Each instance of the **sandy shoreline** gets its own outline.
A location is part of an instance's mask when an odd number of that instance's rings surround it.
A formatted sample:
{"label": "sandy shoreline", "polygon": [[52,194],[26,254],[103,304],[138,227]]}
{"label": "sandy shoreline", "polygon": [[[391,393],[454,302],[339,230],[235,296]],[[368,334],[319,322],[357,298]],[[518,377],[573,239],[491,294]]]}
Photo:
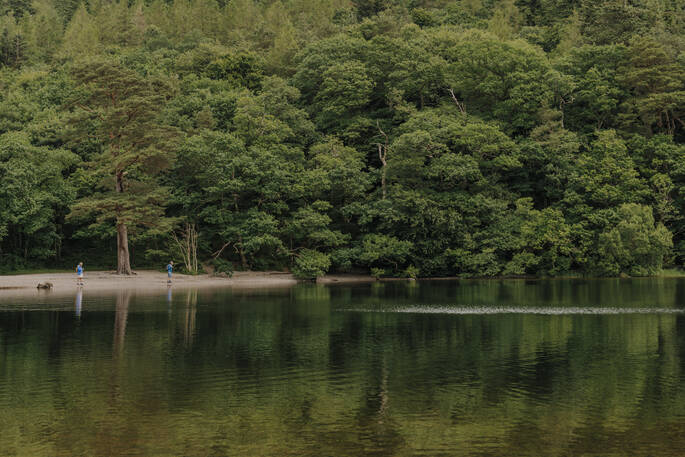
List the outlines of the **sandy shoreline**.
{"label": "sandy shoreline", "polygon": [[[274,271],[265,272],[235,272],[232,278],[206,275],[186,275],[174,273],[172,287],[176,289],[187,288],[202,288],[225,287],[246,288],[291,287],[300,282],[292,274]],[[117,275],[110,271],[85,271],[83,290],[94,291],[113,291],[125,289],[134,289],[150,291],[162,291],[168,288],[166,273],[155,271],[142,270],[131,276],[123,276]],[[73,293],[77,286],[75,273],[43,273],[35,274],[0,276],[0,295],[4,296],[13,295],[29,295],[47,292],[36,288],[39,283],[52,283],[52,293]],[[342,275],[322,278],[316,282],[325,284],[342,283],[367,282],[373,281],[373,277],[365,276]]]}

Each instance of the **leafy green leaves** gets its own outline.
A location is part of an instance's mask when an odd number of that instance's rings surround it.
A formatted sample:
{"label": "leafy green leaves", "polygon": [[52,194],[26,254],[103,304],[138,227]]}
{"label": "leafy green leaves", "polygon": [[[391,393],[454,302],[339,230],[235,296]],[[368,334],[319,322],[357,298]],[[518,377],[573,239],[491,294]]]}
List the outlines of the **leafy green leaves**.
{"label": "leafy green leaves", "polygon": [[[253,0],[80,4],[64,0],[38,0],[29,6],[19,0],[0,21],[0,134],[17,155],[6,168],[8,210],[0,221],[3,252],[31,257],[31,247],[64,240],[72,251],[83,249],[72,238],[105,252],[115,226],[130,225],[135,239],[151,251],[163,251],[164,236],[179,218],[198,226],[200,258],[247,268],[292,268],[309,278],[329,270],[376,269],[384,275],[557,275],[569,270],[607,274],[656,272],[658,258],[631,255],[637,243],[652,247],[657,257],[681,264],[685,258],[685,172],[683,156],[683,99],[682,12],[669,3],[606,1],[573,5],[555,0],[488,2],[465,0],[459,2],[339,1],[257,2]],[[70,192],[62,201],[74,208],[64,231],[61,226],[64,209],[41,194],[41,177],[61,174]],[[36,150],[58,164],[54,169],[34,165]],[[60,162],[65,147],[82,159],[79,164]],[[22,197],[22,178],[36,195]],[[674,236],[672,249],[660,224]]]}
{"label": "leafy green leaves", "polygon": [[664,256],[673,245],[671,233],[661,223],[655,224],[651,209],[643,205],[631,204],[624,204],[619,207],[617,213],[617,224],[613,227],[608,227],[598,238],[598,261],[595,267],[600,274],[611,275],[625,273],[635,276],[642,276],[653,275],[661,269]]}
{"label": "leafy green leaves", "polygon": [[18,133],[7,133],[0,136],[0,203],[0,243],[7,236],[4,245],[10,250],[22,247],[23,261],[47,258],[54,254],[59,241],[56,233],[56,229],[74,196],[74,190],[64,178],[63,173],[78,163],[78,157],[69,151],[32,146],[26,134]]}

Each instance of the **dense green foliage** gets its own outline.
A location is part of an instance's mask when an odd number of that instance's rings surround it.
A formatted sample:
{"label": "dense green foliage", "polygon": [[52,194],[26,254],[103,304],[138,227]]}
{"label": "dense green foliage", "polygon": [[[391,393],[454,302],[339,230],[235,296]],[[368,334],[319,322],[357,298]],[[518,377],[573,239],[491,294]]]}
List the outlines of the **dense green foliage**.
{"label": "dense green foliage", "polygon": [[[685,259],[685,14],[680,1],[387,0],[186,1],[134,3],[0,0],[0,217],[0,268],[69,264],[80,259],[91,265],[112,266],[116,259],[116,226],[129,223],[133,266],[161,264],[176,254],[169,235],[174,223],[197,226],[200,261],[243,269],[287,268],[308,279],[332,271],[371,271],[380,275],[425,276],[559,275],[573,270],[592,275],[656,274],[664,264],[682,266]],[[107,101],[101,88],[129,86],[121,92],[122,105]],[[113,181],[127,179],[128,195],[116,194]]]}

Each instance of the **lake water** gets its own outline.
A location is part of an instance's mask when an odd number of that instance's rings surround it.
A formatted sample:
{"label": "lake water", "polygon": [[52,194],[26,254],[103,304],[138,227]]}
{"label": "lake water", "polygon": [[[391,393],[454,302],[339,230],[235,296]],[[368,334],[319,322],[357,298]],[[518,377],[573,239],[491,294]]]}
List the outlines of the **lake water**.
{"label": "lake water", "polygon": [[159,296],[124,290],[110,295],[84,292],[66,297],[48,293],[33,297],[0,297],[0,456],[502,456],[685,456],[685,279],[636,279],[632,280],[473,281],[394,282],[343,286],[300,285],[287,289],[245,290],[172,290]]}

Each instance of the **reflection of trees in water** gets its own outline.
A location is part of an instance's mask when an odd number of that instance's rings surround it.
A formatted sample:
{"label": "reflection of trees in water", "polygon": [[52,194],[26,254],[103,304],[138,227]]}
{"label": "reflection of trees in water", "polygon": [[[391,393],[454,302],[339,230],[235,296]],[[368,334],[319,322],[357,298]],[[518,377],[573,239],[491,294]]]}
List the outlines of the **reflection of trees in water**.
{"label": "reflection of trees in water", "polygon": [[359,432],[359,440],[367,446],[371,445],[383,449],[385,455],[392,455],[400,451],[406,443],[404,437],[398,427],[397,418],[392,414],[391,403],[392,394],[388,386],[389,375],[388,362],[385,352],[377,353],[366,375],[363,397],[359,402],[360,407],[357,412],[357,422],[356,427]]}
{"label": "reflection of trees in water", "polygon": [[[17,336],[22,329],[40,329],[44,332],[26,333],[25,355],[15,346],[0,347],[0,364],[41,379],[50,378],[59,363],[59,384],[70,388],[82,406],[78,420],[42,410],[54,403],[54,390],[34,399],[29,388],[21,392],[21,401],[0,412],[7,417],[28,411],[66,425],[59,429],[67,450],[74,432],[88,437],[82,455],[132,454],[143,440],[154,440],[172,455],[199,455],[212,443],[222,443],[239,455],[293,454],[306,455],[439,455],[446,447],[445,455],[597,455],[603,453],[644,455],[645,444],[664,451],[655,455],[685,455],[685,382],[685,316],[672,314],[592,316],[478,315],[467,316],[332,312],[330,302],[363,303],[370,291],[350,288],[330,289],[329,295],[312,288],[283,295],[225,295],[178,291],[170,319],[161,295],[157,311],[128,315],[129,303],[135,308],[135,296],[117,295],[115,313],[88,313],[79,326],[79,339],[89,345],[76,347],[67,336],[74,316],[58,321],[56,313],[15,313],[0,321],[0,332]],[[96,361],[110,358],[109,341],[101,345],[101,335],[111,330],[114,318],[113,363],[102,372],[83,379],[84,354]],[[48,331],[60,334],[58,356],[48,359]],[[391,282],[368,305],[394,301]],[[430,302],[430,292],[420,287],[418,301]],[[184,416],[186,406],[203,416]],[[471,294],[451,287],[450,294]]]}
{"label": "reflection of trees in water", "polygon": [[123,351],[126,333],[129,305],[131,297],[131,290],[119,290],[116,297],[115,314],[113,345],[113,354],[116,358],[121,355]]}
{"label": "reflection of trees in water", "polygon": [[169,334],[170,341],[178,341],[184,348],[189,349],[193,346],[196,332],[196,328],[198,293],[198,289],[189,289],[178,294],[186,294],[182,299],[182,304],[178,303],[174,306],[171,305],[170,293],[167,297],[169,326],[168,328]]}
{"label": "reflection of trees in water", "polygon": [[195,332],[197,305],[197,289],[190,289],[187,291],[182,330],[184,345],[187,348],[192,347],[193,339]]}
{"label": "reflection of trees in water", "polygon": [[646,307],[665,308],[678,307],[685,302],[685,281],[677,281],[667,278],[646,278],[630,280],[616,279],[578,279],[563,280],[478,280],[407,282],[403,281],[379,282],[356,285],[354,290],[344,289],[334,295],[333,306],[341,308],[375,308],[397,306],[409,304],[444,305],[525,306],[537,307],[554,306],[571,306]]}
{"label": "reflection of trees in water", "polygon": [[112,344],[112,361],[110,366],[109,381],[107,388],[106,406],[107,414],[103,417],[98,425],[97,432],[93,441],[94,455],[100,455],[104,456],[124,453],[132,445],[127,440],[127,425],[121,421],[121,409],[125,403],[127,393],[122,386],[122,379],[126,379],[127,375],[124,351],[127,327],[129,306],[131,299],[131,290],[118,290],[115,300],[114,318]]}
{"label": "reflection of trees in water", "polygon": [[[384,398],[390,399],[385,415],[404,441],[411,445],[426,441],[427,435],[458,450],[490,440],[510,450],[527,448],[535,456],[534,446],[557,444],[559,449],[568,449],[572,442],[589,444],[598,432],[620,436],[637,427],[650,427],[654,435],[658,416],[667,410],[673,421],[685,410],[677,398],[685,399],[685,386],[680,383],[684,344],[675,342],[679,315],[547,316],[524,315],[474,316],[432,316],[389,313],[341,313],[332,327],[329,349],[332,370],[348,373],[364,373],[362,399],[349,403],[361,407],[356,417],[362,427],[375,427],[372,418],[382,416]],[[453,442],[444,441],[442,434],[448,433]],[[415,414],[421,411],[432,411],[433,415]],[[673,447],[685,446],[684,438]],[[388,377],[383,376],[383,367],[388,367]],[[645,423],[635,422],[637,417],[646,419]]]}
{"label": "reflection of trees in water", "polygon": [[[684,387],[679,382],[685,342],[677,340],[679,315],[549,316],[521,315],[480,315],[464,316],[331,312],[326,303],[319,302],[318,291],[313,288],[300,292],[305,297],[284,297],[282,303],[273,297],[238,296],[208,313],[197,313],[197,293],[189,291],[175,309],[171,325],[179,345],[212,349],[173,359],[172,372],[180,379],[195,378],[194,391],[177,388],[184,401],[221,402],[246,424],[243,433],[246,439],[261,430],[271,430],[285,442],[309,429],[310,448],[316,448],[323,454],[346,448],[340,455],[380,448],[387,454],[398,454],[430,443],[462,450],[490,440],[494,456],[524,450],[533,455],[541,448],[560,455],[572,448],[581,453],[591,449],[590,442],[599,434],[617,439],[643,426],[653,433],[643,439],[656,441],[655,418],[665,415],[673,419],[683,413]],[[235,374],[218,384],[198,378],[204,369],[215,370],[218,362]],[[326,377],[304,378],[293,375],[299,369],[327,372]],[[382,284],[372,304],[388,300],[391,284]],[[319,422],[336,423],[337,433],[314,433]],[[329,298],[334,301],[353,292],[333,290]],[[234,425],[233,419],[218,415],[213,419]],[[685,444],[683,440],[674,441],[672,449]],[[636,417],[647,418],[643,425],[635,421]],[[290,427],[281,428],[285,416]],[[234,402],[226,392],[241,400]],[[543,294],[554,297],[555,290]]]}
{"label": "reflection of trees in water", "polygon": [[[334,377],[346,377],[353,373],[358,373],[350,386],[337,393],[354,414],[354,421],[340,426],[345,428],[333,441],[323,436],[318,444],[332,451],[339,445],[350,450],[359,447],[359,454],[368,453],[370,448],[383,448],[383,455],[393,455],[400,452],[406,443],[398,425],[398,417],[392,413],[396,399],[401,405],[403,393],[392,391],[393,378],[397,379],[404,378],[407,374],[394,371],[392,365],[394,359],[402,355],[393,353],[393,337],[397,337],[397,333],[381,323],[387,316],[356,313],[334,314],[335,319],[327,335],[328,369]],[[379,292],[385,288],[384,284],[377,285],[373,284],[372,290]],[[346,414],[345,410],[331,411],[333,417]],[[325,404],[328,400],[321,399],[318,404]]]}

